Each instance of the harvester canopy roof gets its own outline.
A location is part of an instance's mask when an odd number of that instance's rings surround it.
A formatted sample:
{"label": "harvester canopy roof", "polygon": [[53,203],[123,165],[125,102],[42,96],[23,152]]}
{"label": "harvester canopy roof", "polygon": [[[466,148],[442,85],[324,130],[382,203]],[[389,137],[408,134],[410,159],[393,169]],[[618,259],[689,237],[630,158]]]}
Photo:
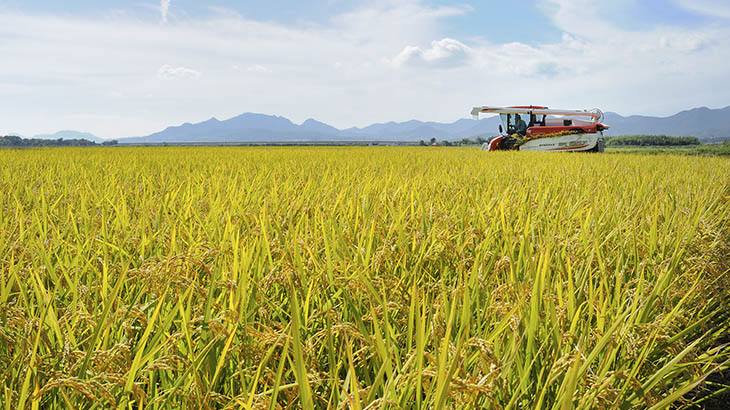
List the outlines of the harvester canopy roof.
{"label": "harvester canopy roof", "polygon": [[479,107],[474,107],[470,113],[474,116],[479,116],[479,114],[493,113],[494,114],[528,114],[543,115],[566,116],[589,117],[597,122],[603,117],[603,113],[599,109],[589,110],[575,110],[553,109],[549,109],[545,107],[531,106],[509,107],[496,107],[483,106]]}

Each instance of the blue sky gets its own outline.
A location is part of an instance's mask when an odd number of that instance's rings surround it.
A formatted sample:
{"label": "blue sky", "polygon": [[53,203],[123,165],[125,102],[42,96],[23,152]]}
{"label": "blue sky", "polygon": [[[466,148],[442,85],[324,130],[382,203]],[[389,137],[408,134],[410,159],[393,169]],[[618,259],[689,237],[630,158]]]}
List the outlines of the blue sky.
{"label": "blue sky", "polygon": [[[500,42],[518,41],[528,43],[543,43],[558,40],[562,31],[553,24],[546,14],[551,6],[539,0],[524,0],[517,2],[501,0],[461,1],[455,0],[431,0],[419,2],[424,5],[435,7],[442,6],[464,8],[465,14],[454,17],[444,24],[446,33],[454,36],[481,37]],[[336,15],[357,9],[368,2],[353,0],[318,0],[302,1],[288,0],[246,1],[220,0],[214,1],[170,0],[170,14],[172,18],[183,20],[209,16],[224,10],[238,13],[244,18],[288,24],[326,24],[329,19]],[[696,26],[721,21],[711,15],[683,7],[681,2],[670,0],[648,0],[636,1],[614,0],[601,2],[599,6],[606,18],[621,27],[633,30],[643,30],[656,25]],[[159,1],[91,0],[3,0],[0,5],[8,9],[30,12],[72,15],[93,15],[117,13],[127,13],[141,18],[154,19],[159,18]]]}
{"label": "blue sky", "polygon": [[0,132],[41,133],[66,128],[87,130],[108,137],[149,133],[168,125],[253,111],[283,115],[300,122],[311,116],[341,127],[412,118],[447,121],[461,118],[473,104],[546,104],[570,108],[599,107],[617,112],[666,115],[699,105],[720,106],[730,105],[730,92],[716,85],[730,82],[726,61],[730,56],[730,3],[726,0],[538,0],[517,1],[392,0],[234,1],[155,0],[109,1],[0,0],[0,57],[13,63],[0,65],[0,112],[11,113],[0,121]]}

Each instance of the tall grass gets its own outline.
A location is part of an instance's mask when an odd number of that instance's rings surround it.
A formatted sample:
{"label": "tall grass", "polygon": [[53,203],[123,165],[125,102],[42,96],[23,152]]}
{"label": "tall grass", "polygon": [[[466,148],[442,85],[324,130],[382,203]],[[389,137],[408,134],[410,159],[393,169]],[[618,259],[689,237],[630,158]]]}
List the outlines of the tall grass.
{"label": "tall grass", "polygon": [[123,148],[0,151],[0,394],[4,408],[458,408],[660,408],[689,406],[709,375],[729,368],[730,350],[721,340],[729,331],[730,163],[727,159],[663,156],[485,153],[470,149],[356,148]]}

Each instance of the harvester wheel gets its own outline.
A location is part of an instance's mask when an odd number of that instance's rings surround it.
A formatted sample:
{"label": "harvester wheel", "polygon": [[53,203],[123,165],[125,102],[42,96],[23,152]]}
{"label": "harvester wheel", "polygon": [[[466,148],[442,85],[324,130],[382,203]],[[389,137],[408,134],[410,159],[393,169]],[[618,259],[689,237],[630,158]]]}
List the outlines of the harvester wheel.
{"label": "harvester wheel", "polygon": [[596,144],[596,146],[589,150],[588,151],[588,152],[597,153],[601,153],[605,151],[605,141],[601,139],[599,139]]}
{"label": "harvester wheel", "polygon": [[506,136],[501,142],[501,146],[503,150],[512,150],[517,148],[517,139],[511,136]]}

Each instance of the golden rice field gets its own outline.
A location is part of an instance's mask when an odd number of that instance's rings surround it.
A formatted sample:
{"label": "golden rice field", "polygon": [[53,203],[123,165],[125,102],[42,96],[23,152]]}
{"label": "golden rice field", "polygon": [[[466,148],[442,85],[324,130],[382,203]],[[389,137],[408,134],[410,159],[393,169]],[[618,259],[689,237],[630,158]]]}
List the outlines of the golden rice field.
{"label": "golden rice field", "polygon": [[728,391],[717,375],[730,369],[730,159],[658,155],[486,153],[473,148],[143,148],[0,150],[0,390],[3,408],[142,408],[369,409],[384,408],[683,408],[715,391],[714,399]]}

